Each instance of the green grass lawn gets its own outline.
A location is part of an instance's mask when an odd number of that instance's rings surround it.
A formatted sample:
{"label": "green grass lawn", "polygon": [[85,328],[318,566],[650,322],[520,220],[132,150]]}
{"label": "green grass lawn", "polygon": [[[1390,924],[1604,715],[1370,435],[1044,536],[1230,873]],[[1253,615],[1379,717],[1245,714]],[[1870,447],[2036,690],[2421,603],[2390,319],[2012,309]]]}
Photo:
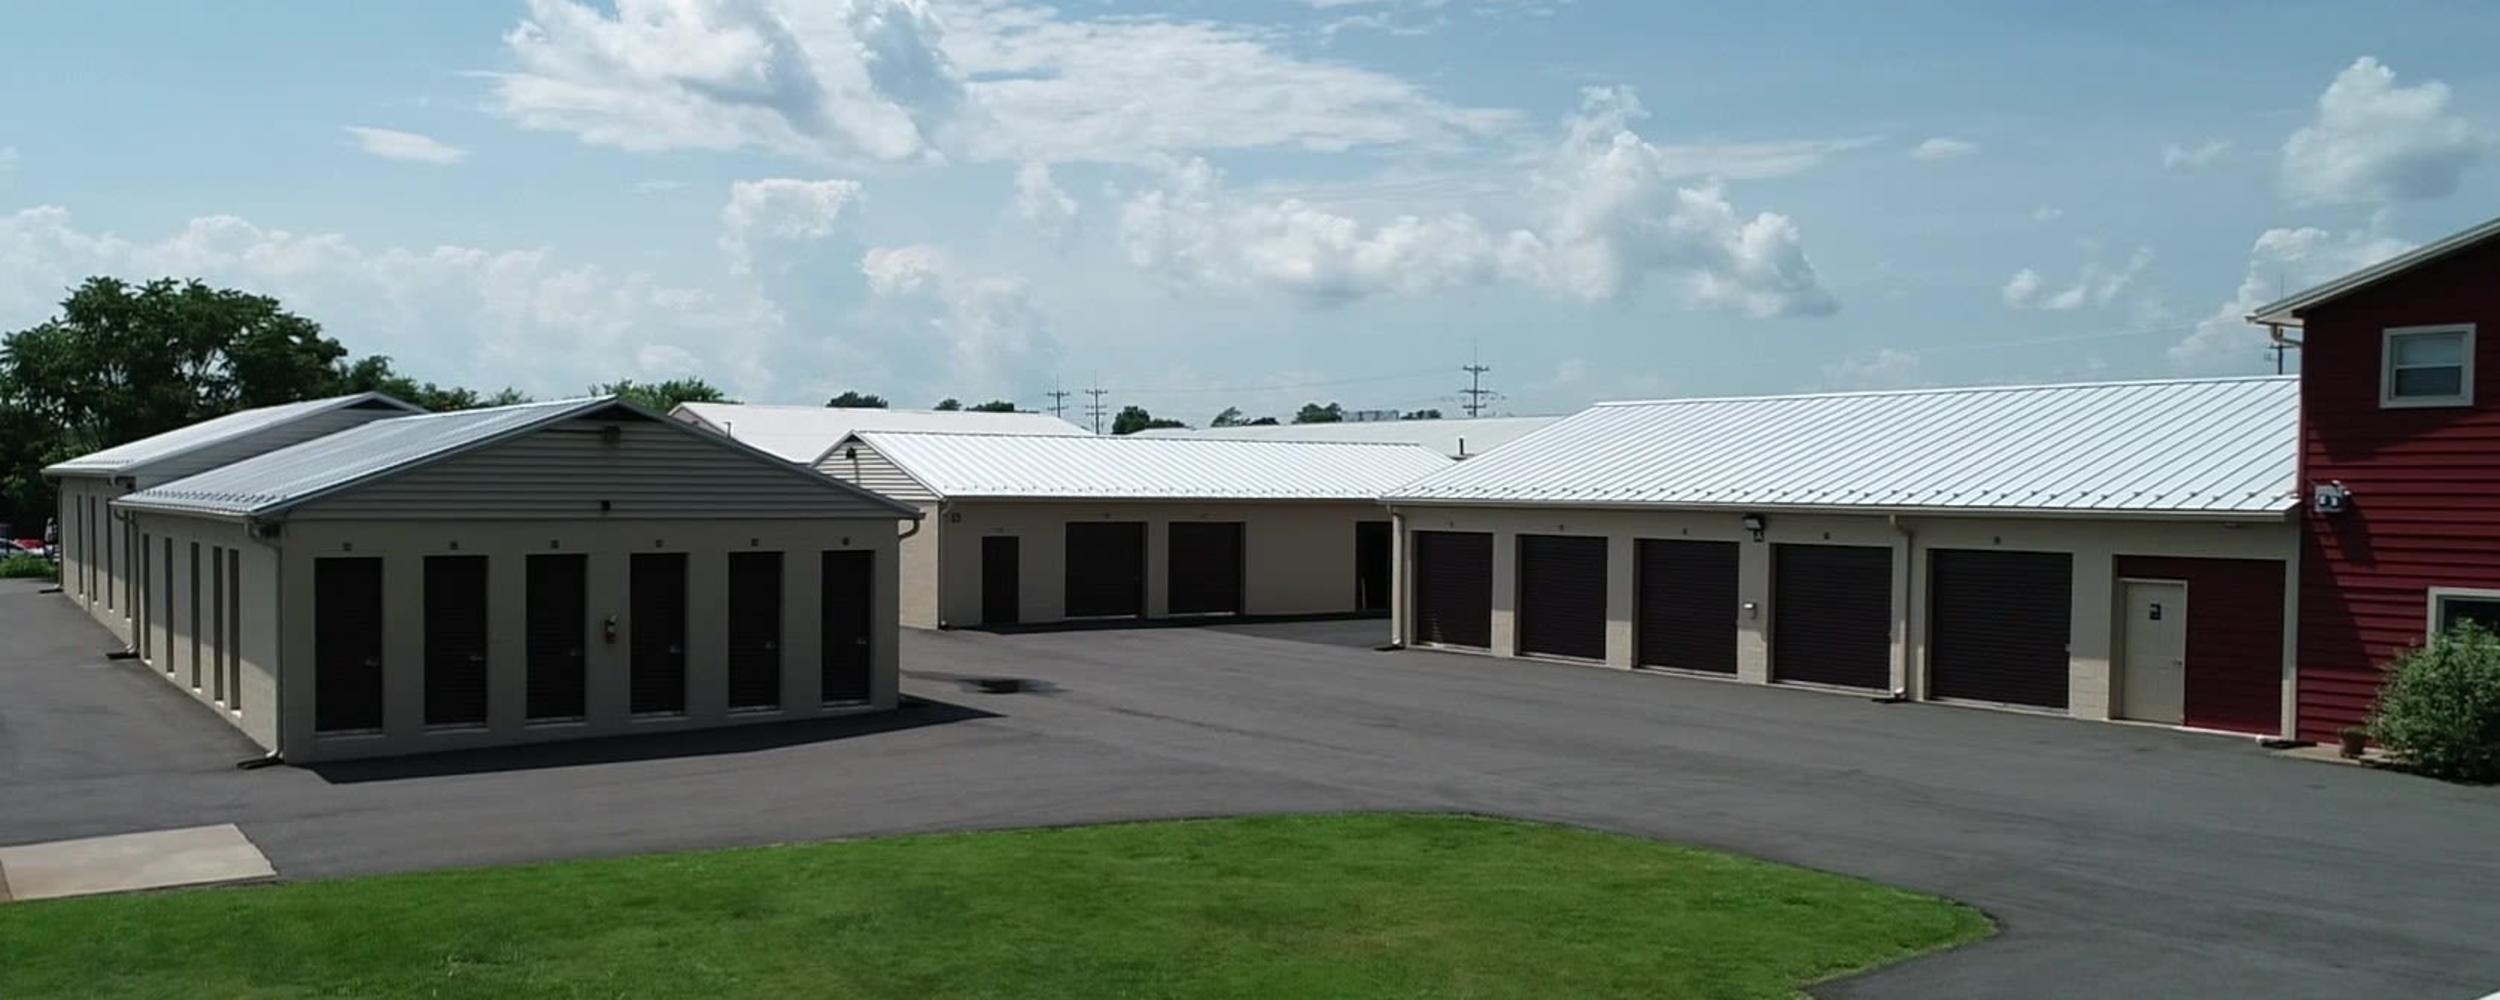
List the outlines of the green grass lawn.
{"label": "green grass lawn", "polygon": [[1790,997],[1806,984],[1988,935],[1991,924],[1973,909],[1867,882],[1637,839],[1543,825],[1450,816],[1352,815],[1158,823],[900,838],[225,889],[0,905],[0,997],[697,997],[1003,997]]}

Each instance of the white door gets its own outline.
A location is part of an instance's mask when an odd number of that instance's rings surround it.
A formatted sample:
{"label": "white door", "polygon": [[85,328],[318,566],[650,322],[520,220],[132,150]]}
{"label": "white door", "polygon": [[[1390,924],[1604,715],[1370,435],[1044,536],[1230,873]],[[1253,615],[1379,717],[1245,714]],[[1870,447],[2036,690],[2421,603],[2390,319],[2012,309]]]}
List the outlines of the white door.
{"label": "white door", "polygon": [[2187,588],[2183,583],[2139,581],[2124,581],[2123,657],[2120,682],[2120,714],[2127,719],[2174,724],[2183,722],[2187,608]]}

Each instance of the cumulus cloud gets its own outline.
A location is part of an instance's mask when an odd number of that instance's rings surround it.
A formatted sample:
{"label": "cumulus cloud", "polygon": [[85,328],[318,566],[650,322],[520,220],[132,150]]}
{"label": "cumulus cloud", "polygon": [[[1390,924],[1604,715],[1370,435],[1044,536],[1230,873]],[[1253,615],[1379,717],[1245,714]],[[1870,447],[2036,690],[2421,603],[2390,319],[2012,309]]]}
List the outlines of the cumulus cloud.
{"label": "cumulus cloud", "polygon": [[2199,171],[2213,165],[2229,152],[2232,143],[2221,139],[2207,139],[2193,145],[2170,143],[2164,146],[2160,155],[2160,162],[2164,169],[2182,171]]}
{"label": "cumulus cloud", "polygon": [[2174,365],[2191,370],[2251,370],[2268,340],[2263,329],[2248,323],[2245,316],[2289,292],[2298,292],[2411,250],[2412,244],[2393,237],[2361,230],[2339,234],[2312,227],[2268,229],[2254,241],[2246,275],[2231,298],[2222,303],[2185,338],[2166,352]]}
{"label": "cumulus cloud", "polygon": [[893,305],[916,310],[916,317],[945,348],[948,378],[968,391],[1011,394],[1021,380],[1050,367],[1060,352],[1050,321],[1036,300],[1031,284],[1019,275],[981,273],[963,266],[943,251],[927,245],[870,248],[863,255],[860,268],[872,293]]}
{"label": "cumulus cloud", "polygon": [[2287,194],[2302,203],[2382,203],[2442,197],[2457,190],[2462,174],[2488,150],[2490,138],[2450,109],[2450,90],[2437,80],[2410,87],[2397,86],[2393,70],[2366,56],[2339,73],[2319,98],[2314,119],[2291,135],[2283,146],[2282,179]]}
{"label": "cumulus cloud", "polygon": [[460,246],[368,247],[339,234],[310,234],[267,228],[233,216],[199,217],[162,238],[135,240],[80,228],[67,210],[46,206],[0,216],[0,329],[30,325],[50,316],[67,287],[93,274],[142,280],[175,274],[276,296],[292,310],[320,322],[354,352],[388,354],[419,378],[490,388],[512,383],[541,395],[573,393],[592,383],[621,377],[664,378],[687,373],[686,357],[702,359],[706,375],[744,394],[769,391],[785,319],[775,304],[746,289],[721,291],[668,283],[651,275],[565,262],[546,249],[500,250]]}
{"label": "cumulus cloud", "polygon": [[729,198],[720,212],[721,233],[718,243],[730,257],[733,269],[744,270],[751,266],[754,240],[811,241],[830,235],[844,208],[860,199],[861,185],[846,179],[807,180],[791,178],[768,178],[733,182]]}
{"label": "cumulus cloud", "polygon": [[344,129],[363,152],[384,159],[440,165],[449,165],[461,162],[468,155],[465,150],[418,133],[363,126],[349,126]]}
{"label": "cumulus cloud", "polygon": [[1075,219],[1079,210],[1078,202],[1055,183],[1048,165],[1037,162],[1028,162],[1019,166],[1014,178],[1015,190],[1014,206],[1017,217],[1047,233],[1062,233]]}
{"label": "cumulus cloud", "polygon": [[2002,300],[2011,308],[2069,311],[2089,306],[2105,306],[2117,298],[2153,261],[2150,248],[2139,248],[2122,267],[2108,267],[2095,258],[2087,260],[2073,281],[2054,291],[2049,290],[2047,280],[2034,269],[2024,268],[2015,273],[2001,289]]}
{"label": "cumulus cloud", "polygon": [[1912,158],[1924,161],[1938,161],[1958,158],[1974,154],[1978,149],[1977,144],[1971,141],[1950,137],[1931,137],[1917,144],[1908,152]]}
{"label": "cumulus cloud", "polygon": [[1921,356],[1913,352],[1884,348],[1870,354],[1841,359],[1825,365],[1821,371],[1823,385],[1828,388],[1844,390],[1870,390],[1912,388],[1926,384]]}
{"label": "cumulus cloud", "polygon": [[495,76],[494,109],[526,127],[571,133],[591,143],[641,150],[757,148],[836,163],[907,162],[940,159],[1146,162],[1158,154],[1189,150],[1281,147],[1333,150],[1369,145],[1443,143],[1503,124],[1507,113],[1454,107],[1395,76],[1290,56],[1262,29],[1207,21],[1103,15],[1087,17],[1011,0],[937,6],[918,0],[860,0],[830,5],[788,0],[618,0],[612,13],[576,0],[531,0],[526,18],[504,38],[513,68]]}
{"label": "cumulus cloud", "polygon": [[1592,89],[1558,145],[1521,185],[1527,192],[1523,225],[1497,229],[1468,212],[1414,213],[1371,223],[1296,199],[1245,202],[1226,193],[1219,173],[1201,159],[1174,164],[1160,187],[1132,196],[1120,210],[1120,239],[1133,263],[1192,285],[1237,292],[1273,290],[1322,303],[1512,281],[1584,301],[1609,300],[1653,278],[1671,285],[1694,307],[1724,309],[1755,317],[1830,314],[1838,304],[1821,285],[1793,221],[1777,213],[1742,214],[1730,203],[1718,181],[1683,174],[1675,158],[1631,130],[1643,109],[1625,89]]}

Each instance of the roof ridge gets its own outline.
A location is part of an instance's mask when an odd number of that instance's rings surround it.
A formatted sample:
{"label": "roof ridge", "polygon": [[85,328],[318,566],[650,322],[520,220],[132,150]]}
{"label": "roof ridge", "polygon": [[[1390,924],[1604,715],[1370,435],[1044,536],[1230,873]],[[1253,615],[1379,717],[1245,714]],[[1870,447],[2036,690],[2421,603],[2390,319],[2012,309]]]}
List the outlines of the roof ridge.
{"label": "roof ridge", "polygon": [[1591,408],[1678,404],[1843,398],[1867,398],[2098,389],[2174,385],[2230,384],[2298,381],[2298,374],[2248,376],[2186,377],[2059,383],[2017,383],[1876,390],[1850,390],[1768,394],[1613,400],[1593,403]]}
{"label": "roof ridge", "polygon": [[894,436],[1064,440],[1141,441],[1152,442],[1210,444],[1229,446],[1252,445],[1301,444],[1341,446],[1427,447],[1418,443],[1405,441],[1344,441],[1332,440],[1195,438],[1176,436],[1146,436],[1138,434],[1045,433],[1010,433],[993,431],[934,430],[930,429],[862,429],[852,432],[853,436],[875,435]]}

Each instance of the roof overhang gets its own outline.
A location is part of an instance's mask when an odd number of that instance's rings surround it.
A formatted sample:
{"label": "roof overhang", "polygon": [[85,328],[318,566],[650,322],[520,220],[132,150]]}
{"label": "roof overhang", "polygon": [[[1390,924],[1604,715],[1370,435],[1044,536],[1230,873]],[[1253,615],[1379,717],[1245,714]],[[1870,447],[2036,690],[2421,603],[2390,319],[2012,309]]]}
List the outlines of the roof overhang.
{"label": "roof overhang", "polygon": [[2303,326],[2306,311],[2494,238],[2500,238],[2500,217],[2479,225],[2255,309],[2245,317],[2249,323],[2262,325],[2298,327]]}
{"label": "roof overhang", "polygon": [[1663,513],[1717,513],[1731,515],[1774,513],[1875,516],[1912,516],[1942,518],[1988,518],[2042,520],[2109,520],[2220,523],[2286,520],[2299,506],[2289,500],[2278,510],[2193,509],[2139,509],[2004,507],[1957,507],[1881,505],[1732,504],[1698,503],[1390,497],[1380,501],[1390,507],[1549,509]]}

